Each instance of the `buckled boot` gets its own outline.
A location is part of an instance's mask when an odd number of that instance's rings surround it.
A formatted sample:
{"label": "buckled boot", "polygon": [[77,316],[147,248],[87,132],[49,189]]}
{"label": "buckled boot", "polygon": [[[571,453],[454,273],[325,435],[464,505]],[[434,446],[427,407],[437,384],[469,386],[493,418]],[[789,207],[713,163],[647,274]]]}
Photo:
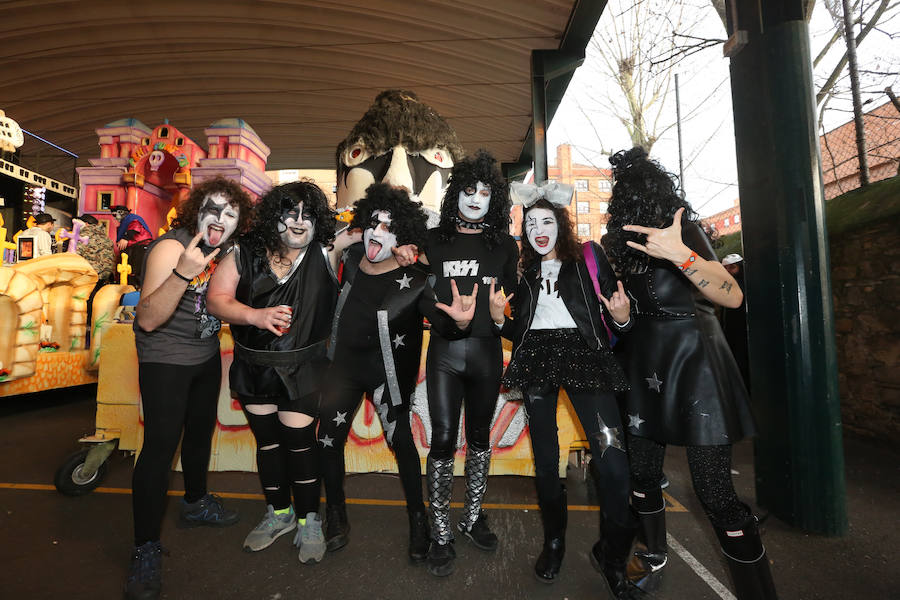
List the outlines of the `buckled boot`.
{"label": "buckled boot", "polygon": [[420,563],[427,558],[430,542],[429,520],[424,508],[408,513],[409,523],[409,541],[408,554],[411,562],[416,563]]}
{"label": "buckled boot", "polygon": [[567,492],[565,486],[561,486],[560,493],[553,499],[539,501],[544,531],[544,540],[542,550],[535,564],[534,571],[539,582],[551,584],[555,582],[559,573],[565,552],[565,535],[567,524]]}
{"label": "buckled boot", "polygon": [[729,568],[738,600],[777,600],[777,595],[772,577],[766,552],[761,540],[757,516],[749,515],[745,520],[725,528],[714,527]]}
{"label": "buckled boot", "polygon": [[605,517],[601,530],[601,538],[592,548],[589,557],[594,568],[604,576],[610,594],[618,600],[629,600],[636,597],[635,590],[626,575],[626,570],[637,527],[633,525],[627,526],[620,525]]}
{"label": "buckled boot", "polygon": [[661,489],[657,487],[650,490],[632,490],[632,506],[637,514],[639,521],[638,536],[639,546],[635,551],[627,568],[627,577],[638,588],[649,592],[657,590],[662,582],[664,566],[666,566],[668,550],[666,538],[665,505]]}

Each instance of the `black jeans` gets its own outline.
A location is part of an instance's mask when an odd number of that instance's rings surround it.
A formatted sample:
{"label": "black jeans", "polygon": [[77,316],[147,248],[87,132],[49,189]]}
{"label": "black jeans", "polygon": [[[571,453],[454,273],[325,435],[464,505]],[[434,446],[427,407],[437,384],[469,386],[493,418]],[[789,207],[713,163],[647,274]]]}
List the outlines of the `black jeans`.
{"label": "black jeans", "polygon": [[426,362],[426,381],[432,432],[430,456],[436,459],[448,459],[454,456],[462,405],[465,401],[465,435],[467,444],[478,450],[490,449],[490,430],[498,396],[503,366],[501,341],[499,337],[472,337],[449,341],[433,333],[430,339]]}
{"label": "black jeans", "polygon": [[[623,526],[630,522],[629,509],[629,498],[630,494],[628,461],[625,449],[625,437],[615,396],[607,392],[566,390],[589,442],[592,455],[591,467],[593,471],[603,512],[610,519]],[[529,431],[534,456],[538,497],[541,502],[547,502],[557,498],[562,491],[558,473],[559,446],[556,416],[559,387],[554,385],[536,385],[524,390],[524,401],[529,420]]]}
{"label": "black jeans", "polygon": [[144,436],[143,445],[133,473],[132,488],[133,513],[136,545],[159,540],[172,462],[183,432],[181,454],[186,502],[195,502],[206,494],[206,481],[221,378],[221,356],[217,353],[202,364],[188,366],[145,362],[139,363],[139,381],[144,417]]}

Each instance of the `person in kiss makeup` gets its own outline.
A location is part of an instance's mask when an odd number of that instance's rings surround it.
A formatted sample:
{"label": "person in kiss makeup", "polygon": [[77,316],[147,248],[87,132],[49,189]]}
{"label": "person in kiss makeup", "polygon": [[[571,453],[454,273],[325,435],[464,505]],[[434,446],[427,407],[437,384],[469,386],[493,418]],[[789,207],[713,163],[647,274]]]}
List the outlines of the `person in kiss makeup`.
{"label": "person in kiss makeup", "polygon": [[396,457],[400,479],[406,500],[410,528],[408,555],[413,564],[424,561],[429,547],[428,519],[423,502],[420,459],[414,443],[410,426],[411,398],[416,389],[423,335],[423,316],[427,316],[433,332],[441,331],[446,337],[461,333],[450,316],[438,310],[425,268],[415,264],[402,268],[392,252],[399,246],[412,245],[421,247],[425,239],[427,218],[420,203],[411,201],[405,189],[378,183],[367,188],[365,197],[355,203],[351,228],[363,230],[363,246],[352,246],[343,259],[342,286],[332,330],[329,354],[332,360],[323,391],[319,430],[321,470],[327,497],[325,536],[329,552],[337,550],[348,544],[350,527],[347,517],[343,485],[344,473],[344,447],[354,416],[364,394],[370,395],[380,417],[386,441]]}
{"label": "person in kiss makeup", "polygon": [[[143,447],[134,469],[132,485],[135,543],[131,570],[126,585],[126,598],[149,599],[158,597],[161,586],[161,557],[160,532],[171,465],[180,440],[185,489],[180,518],[182,526],[222,526],[237,523],[238,513],[225,508],[219,497],[207,493],[206,482],[221,376],[218,333],[221,323],[206,310],[206,294],[210,277],[223,250],[229,252],[233,235],[249,227],[252,201],[239,185],[221,177],[197,185],[179,209],[172,229],[149,246],[144,267],[144,283],[134,325],[144,426]],[[215,219],[210,219],[203,207],[216,207]]]}
{"label": "person in kiss makeup", "polygon": [[360,238],[345,232],[335,236],[336,221],[322,190],[310,180],[276,186],[261,198],[254,211],[254,227],[242,238],[232,255],[223,260],[212,281],[208,297],[210,311],[231,324],[235,347],[230,374],[230,389],[238,396],[257,444],[257,468],[268,508],[262,520],[247,536],[242,546],[246,552],[260,551],[270,546],[277,538],[297,529],[293,542],[299,546],[299,560],[304,563],[320,562],[326,549],[318,511],[319,491],[316,426],[322,376],[327,367],[326,347],[338,291],[335,269],[343,249]]}
{"label": "person in kiss makeup", "polygon": [[626,396],[627,438],[632,484],[632,505],[640,517],[640,546],[629,569],[640,588],[651,591],[661,583],[667,559],[665,503],[659,486],[667,444],[685,446],[694,490],[713,526],[730,569],[738,600],[769,600],[777,597],[756,516],[737,496],[731,478],[732,444],[755,433],[748,397],[739,372],[714,313],[714,304],[732,308],[741,305],[743,294],[733,277],[719,262],[695,212],[678,190],[676,177],[669,174],[640,147],[612,155],[614,183],[609,209],[610,219],[603,243],[618,272],[622,274],[637,309],[634,328],[616,346],[632,388]]}
{"label": "person in kiss makeup", "polygon": [[498,538],[490,529],[481,506],[486,489],[491,456],[490,429],[499,391],[502,368],[502,349],[498,326],[491,319],[488,294],[478,292],[480,285],[484,291],[494,281],[509,290],[515,286],[518,248],[508,232],[510,204],[507,185],[493,156],[482,149],[473,156],[457,162],[453,167],[441,207],[439,226],[428,231],[423,259],[435,278],[434,288],[438,298],[446,303],[452,299],[455,304],[475,301],[473,317],[455,319],[465,336],[449,338],[438,331],[430,337],[426,364],[428,400],[432,429],[431,446],[427,461],[427,475],[432,517],[432,541],[428,558],[428,571],[435,576],[448,576],[454,569],[455,551],[449,513],[457,435],[462,406],[465,402],[466,490],[463,515],[456,528],[480,550],[495,551],[498,545]]}
{"label": "person in kiss makeup", "polygon": [[[559,449],[556,420],[559,389],[564,387],[591,446],[593,473],[604,514],[600,539],[589,554],[596,568],[602,572],[615,598],[628,598],[630,590],[624,573],[636,527],[629,505],[629,476],[624,434],[615,394],[629,389],[623,372],[612,352],[603,319],[620,334],[631,328],[630,301],[612,271],[600,246],[591,241],[601,296],[596,295],[590,273],[567,210],[575,188],[555,183],[540,186],[512,183],[513,200],[524,206],[522,237],[522,275],[514,293],[508,297],[491,286],[491,317],[502,324],[502,335],[513,341],[513,354],[502,381],[507,387],[522,389],[535,463],[537,495],[544,527],[544,545],[533,570],[538,580],[546,584],[556,582],[565,552],[567,517],[566,489],[558,477]],[[504,317],[504,306],[511,297],[511,316]]]}

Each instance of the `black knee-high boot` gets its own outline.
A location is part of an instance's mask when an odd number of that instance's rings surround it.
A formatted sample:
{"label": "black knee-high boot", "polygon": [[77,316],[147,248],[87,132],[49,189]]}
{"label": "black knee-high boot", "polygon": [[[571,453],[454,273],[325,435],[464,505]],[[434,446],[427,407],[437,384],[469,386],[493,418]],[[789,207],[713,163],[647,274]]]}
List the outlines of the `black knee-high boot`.
{"label": "black knee-high boot", "polygon": [[565,535],[567,524],[567,492],[565,486],[561,486],[559,493],[555,498],[545,499],[539,499],[544,532],[543,548],[537,560],[534,568],[537,579],[544,583],[553,583],[557,578],[565,552]]}
{"label": "black knee-high boot", "polygon": [[742,521],[726,528],[714,527],[731,574],[738,600],[777,600],[777,595],[769,567],[768,559],[759,533],[758,520],[755,516],[751,515]]}
{"label": "black knee-high boot", "polygon": [[626,570],[637,528],[636,524],[621,525],[605,517],[601,529],[601,539],[593,546],[589,557],[594,568],[599,572],[603,574],[612,596],[618,600],[626,600],[634,597],[634,590],[626,575]]}
{"label": "black knee-high boot", "polygon": [[627,576],[636,586],[646,591],[652,591],[658,588],[662,580],[663,570],[667,562],[668,549],[666,539],[665,504],[660,487],[647,490],[632,490],[632,506],[639,518],[638,540],[645,548],[636,550],[627,570]]}

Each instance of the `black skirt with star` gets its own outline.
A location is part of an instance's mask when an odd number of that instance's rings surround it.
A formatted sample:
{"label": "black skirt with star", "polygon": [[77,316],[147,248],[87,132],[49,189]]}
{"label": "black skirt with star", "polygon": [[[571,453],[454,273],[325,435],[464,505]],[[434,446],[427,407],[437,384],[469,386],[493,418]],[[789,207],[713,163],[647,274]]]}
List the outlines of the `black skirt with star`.
{"label": "black skirt with star", "polygon": [[[621,337],[616,349],[631,387],[626,396],[626,418],[629,433],[667,444],[684,445],[727,445],[753,435],[755,430],[747,393],[738,367],[727,344],[711,304],[695,291],[693,285],[675,266],[652,258],[648,272],[626,277],[626,286],[636,306],[636,320],[632,329]],[[685,242],[700,254],[706,254],[702,243]]]}

